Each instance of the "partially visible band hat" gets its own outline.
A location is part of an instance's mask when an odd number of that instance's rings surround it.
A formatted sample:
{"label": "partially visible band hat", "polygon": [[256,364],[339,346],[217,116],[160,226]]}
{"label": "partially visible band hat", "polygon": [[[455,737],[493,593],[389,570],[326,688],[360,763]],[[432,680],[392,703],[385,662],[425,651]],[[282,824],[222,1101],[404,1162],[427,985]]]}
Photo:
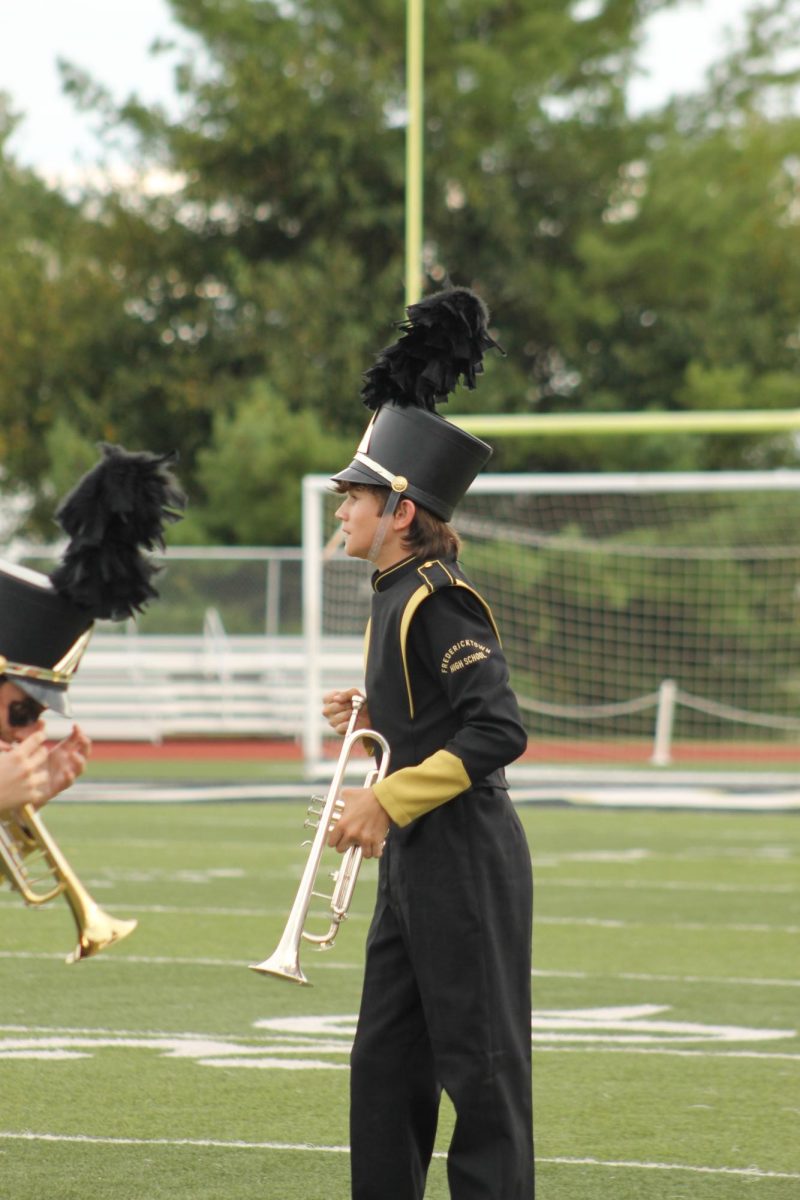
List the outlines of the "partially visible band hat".
{"label": "partially visible band hat", "polygon": [[66,716],[71,715],[67,689],[87,646],[96,619],[120,620],[133,615],[159,594],[151,582],[158,569],[143,551],[162,548],[165,523],[180,519],[185,499],[169,469],[176,456],[128,452],[120,447],[104,445],[102,460],[83,477],[58,508],[57,520],[70,539],[58,568],[48,576],[9,562],[0,562],[0,659],[6,659],[1,672],[39,703]]}
{"label": "partially visible band hat", "polygon": [[333,481],[388,487],[393,492],[393,506],[405,495],[446,522],[493,451],[488,444],[445,420],[434,409],[462,382],[471,390],[483,368],[483,353],[490,348],[500,348],[487,332],[489,313],[482,299],[467,288],[453,288],[434,294],[407,309],[408,320],[400,325],[404,335],[380,353],[374,365],[365,373],[362,395],[366,406],[375,411],[349,466],[333,477]]}
{"label": "partially visible band hat", "polygon": [[71,716],[67,688],[89,639],[92,622],[88,615],[60,596],[47,576],[7,562],[0,562],[0,645],[6,660],[2,673],[10,678],[37,702],[66,716]]}

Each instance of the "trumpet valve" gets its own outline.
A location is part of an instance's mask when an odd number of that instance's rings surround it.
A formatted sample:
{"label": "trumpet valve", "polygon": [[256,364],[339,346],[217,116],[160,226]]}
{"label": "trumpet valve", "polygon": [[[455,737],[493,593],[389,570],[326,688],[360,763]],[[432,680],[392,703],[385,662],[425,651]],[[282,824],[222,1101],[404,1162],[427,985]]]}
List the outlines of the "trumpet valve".
{"label": "trumpet valve", "polygon": [[304,828],[318,828],[320,819],[324,811],[325,803],[323,798],[318,796],[312,796],[310,804],[307,809],[307,818],[304,822]]}

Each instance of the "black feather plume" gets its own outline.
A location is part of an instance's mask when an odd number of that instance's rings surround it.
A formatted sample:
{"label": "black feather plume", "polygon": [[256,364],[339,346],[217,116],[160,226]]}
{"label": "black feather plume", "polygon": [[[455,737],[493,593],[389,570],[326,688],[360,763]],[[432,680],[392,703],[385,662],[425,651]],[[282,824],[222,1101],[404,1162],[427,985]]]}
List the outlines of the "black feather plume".
{"label": "black feather plume", "polygon": [[365,374],[361,394],[365,405],[373,410],[390,401],[402,406],[412,405],[434,411],[436,403],[443,402],[461,381],[469,389],[476,387],[476,378],[483,370],[483,354],[491,348],[503,349],[488,335],[489,312],[483,300],[469,288],[457,287],[435,293],[407,309],[408,319],[399,325],[404,334],[392,345],[382,350],[374,364]]}
{"label": "black feather plume", "polygon": [[82,478],[57,509],[56,519],[70,540],[60,565],[49,577],[57,591],[78,606],[87,609],[92,618],[120,620],[133,615],[158,595],[152,581],[159,570],[144,552],[164,548],[164,525],[181,519],[186,499],[170,469],[178,457],[174,454],[156,455],[146,452],[129,452],[118,446],[102,444],[103,459]]}

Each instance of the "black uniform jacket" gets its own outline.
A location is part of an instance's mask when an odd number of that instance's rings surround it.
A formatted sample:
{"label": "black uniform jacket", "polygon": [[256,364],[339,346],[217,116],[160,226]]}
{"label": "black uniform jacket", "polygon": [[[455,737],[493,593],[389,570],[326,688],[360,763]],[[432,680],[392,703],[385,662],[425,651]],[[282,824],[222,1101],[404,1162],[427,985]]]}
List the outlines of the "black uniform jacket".
{"label": "black uniform jacket", "polygon": [[528,744],[490,608],[470,584],[456,562],[411,557],[373,576],[372,616],[367,633],[366,670],[367,702],[372,726],[388,740],[392,761],[386,777],[373,788],[393,822],[401,827],[478,784],[505,787],[504,767],[521,754]]}

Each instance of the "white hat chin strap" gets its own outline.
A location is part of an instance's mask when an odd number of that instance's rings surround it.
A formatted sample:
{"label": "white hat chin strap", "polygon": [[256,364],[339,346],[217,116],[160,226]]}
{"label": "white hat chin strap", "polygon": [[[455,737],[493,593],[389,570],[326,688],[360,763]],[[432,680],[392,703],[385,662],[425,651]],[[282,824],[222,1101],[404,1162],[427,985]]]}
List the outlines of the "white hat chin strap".
{"label": "white hat chin strap", "polygon": [[408,487],[408,479],[404,476],[395,474],[367,455],[364,449],[360,448],[355,455],[355,459],[385,480],[390,490],[390,494],[374,536],[367,559],[372,563],[376,563],[388,530],[389,523],[394,514],[399,501],[404,495]]}
{"label": "white hat chin strap", "polygon": [[399,501],[404,497],[400,491],[392,491],[389,496],[374,535],[367,557],[370,562],[376,565],[387,533]]}

